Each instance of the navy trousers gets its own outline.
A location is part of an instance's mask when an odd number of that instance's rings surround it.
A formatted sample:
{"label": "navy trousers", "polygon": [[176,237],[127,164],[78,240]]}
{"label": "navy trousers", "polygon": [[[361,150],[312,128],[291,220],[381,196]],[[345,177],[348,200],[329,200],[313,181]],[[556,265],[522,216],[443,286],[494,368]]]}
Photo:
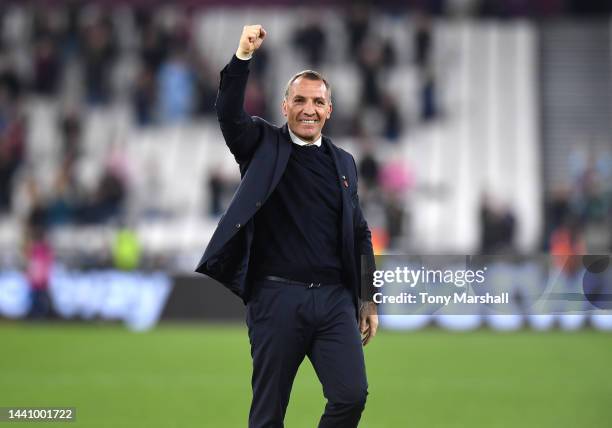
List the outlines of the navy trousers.
{"label": "navy trousers", "polygon": [[253,395],[249,418],[249,428],[282,428],[293,382],[298,369],[305,356],[309,358],[322,385],[327,402],[324,413],[320,419],[319,428],[351,428],[357,426],[366,402],[367,384],[361,340],[350,291],[343,286],[323,286],[311,289],[299,286],[265,280],[254,283],[254,294],[247,306],[247,320],[253,365],[252,385]]}

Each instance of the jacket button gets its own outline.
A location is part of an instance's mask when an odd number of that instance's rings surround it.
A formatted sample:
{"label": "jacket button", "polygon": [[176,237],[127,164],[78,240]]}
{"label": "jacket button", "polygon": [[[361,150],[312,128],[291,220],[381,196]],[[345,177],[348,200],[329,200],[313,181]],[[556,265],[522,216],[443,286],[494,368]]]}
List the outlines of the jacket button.
{"label": "jacket button", "polygon": [[256,202],[255,206],[256,208],[260,208],[262,204],[261,203],[259,200],[258,202]]}
{"label": "jacket button", "polygon": [[239,224],[238,222],[235,226],[236,228],[240,228],[241,226],[240,222]]}

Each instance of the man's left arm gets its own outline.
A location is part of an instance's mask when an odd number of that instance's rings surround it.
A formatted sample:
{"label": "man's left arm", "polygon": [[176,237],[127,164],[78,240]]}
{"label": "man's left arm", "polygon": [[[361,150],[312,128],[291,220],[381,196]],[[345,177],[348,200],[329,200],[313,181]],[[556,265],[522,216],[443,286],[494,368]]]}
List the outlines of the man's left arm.
{"label": "man's left arm", "polygon": [[[356,209],[355,228],[355,237],[356,249],[361,259],[360,280],[361,294],[360,311],[360,329],[364,346],[376,335],[378,324],[377,306],[373,300],[374,289],[373,284],[373,275],[376,268],[371,236],[371,232],[362,212],[357,192],[355,196]],[[355,176],[358,177],[357,167],[354,158],[351,156],[355,169]]]}

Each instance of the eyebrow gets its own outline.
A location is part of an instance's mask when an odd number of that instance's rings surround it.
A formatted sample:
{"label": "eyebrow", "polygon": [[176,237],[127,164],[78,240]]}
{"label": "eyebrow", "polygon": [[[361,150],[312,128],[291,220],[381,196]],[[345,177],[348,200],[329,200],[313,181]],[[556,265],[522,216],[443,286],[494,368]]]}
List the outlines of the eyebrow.
{"label": "eyebrow", "polygon": [[[300,99],[306,99],[306,97],[302,95],[294,95],[293,98],[294,101]],[[314,100],[317,101],[322,101],[327,102],[325,98],[323,97],[315,97]]]}

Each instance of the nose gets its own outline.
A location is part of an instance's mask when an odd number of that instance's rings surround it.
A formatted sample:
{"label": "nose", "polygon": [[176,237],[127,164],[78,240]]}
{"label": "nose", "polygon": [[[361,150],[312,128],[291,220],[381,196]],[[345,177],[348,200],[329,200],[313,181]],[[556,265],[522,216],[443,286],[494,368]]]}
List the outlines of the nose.
{"label": "nose", "polygon": [[312,102],[307,102],[304,107],[303,112],[304,114],[308,116],[312,116],[316,115],[316,111]]}

